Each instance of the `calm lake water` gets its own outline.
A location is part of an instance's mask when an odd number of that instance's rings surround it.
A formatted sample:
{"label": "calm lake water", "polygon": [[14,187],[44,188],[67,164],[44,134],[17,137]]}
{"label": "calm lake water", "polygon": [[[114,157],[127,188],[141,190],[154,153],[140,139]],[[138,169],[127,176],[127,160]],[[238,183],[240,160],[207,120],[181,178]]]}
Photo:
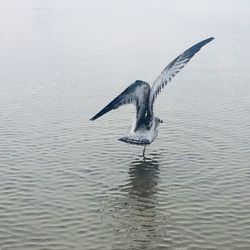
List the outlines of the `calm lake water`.
{"label": "calm lake water", "polygon": [[[0,194],[0,249],[42,249],[115,249],[226,249],[250,249],[250,79],[249,74],[250,34],[249,1],[188,1],[131,1],[110,0],[106,1],[13,0],[0,2]],[[213,35],[216,39],[202,49],[159,96],[156,103],[156,113],[165,122],[160,126],[158,139],[146,150],[147,160],[141,159],[142,147],[124,144],[116,140],[127,132],[134,114],[134,106],[126,106],[110,113],[95,122],[88,122],[90,118],[134,80],[141,79],[151,83],[169,62],[190,46]]]}

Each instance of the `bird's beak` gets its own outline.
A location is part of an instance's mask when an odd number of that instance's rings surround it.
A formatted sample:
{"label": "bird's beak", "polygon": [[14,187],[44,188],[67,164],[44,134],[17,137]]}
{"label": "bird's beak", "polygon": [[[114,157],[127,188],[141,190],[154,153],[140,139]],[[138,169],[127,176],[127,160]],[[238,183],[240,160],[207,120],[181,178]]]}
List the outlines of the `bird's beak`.
{"label": "bird's beak", "polygon": [[160,123],[163,123],[163,120],[160,120]]}

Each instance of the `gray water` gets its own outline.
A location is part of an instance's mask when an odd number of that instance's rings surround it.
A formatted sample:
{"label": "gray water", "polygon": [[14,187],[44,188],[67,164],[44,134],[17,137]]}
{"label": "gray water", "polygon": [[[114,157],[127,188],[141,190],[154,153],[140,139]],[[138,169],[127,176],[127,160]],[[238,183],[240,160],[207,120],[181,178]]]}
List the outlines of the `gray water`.
{"label": "gray water", "polygon": [[[12,1],[1,1],[0,8],[0,249],[148,249],[250,249],[250,79],[249,75],[250,35],[249,1],[170,1],[114,0],[100,1],[18,0]],[[203,48],[160,94],[156,103],[156,113],[164,122],[159,129],[159,135],[155,142],[146,149],[147,160],[142,159],[142,147],[129,145],[116,141],[128,131],[134,112],[133,106],[126,106],[109,113],[95,122],[88,122],[90,118],[134,80],[141,79],[152,83],[164,67],[179,54],[195,43],[212,35],[216,39]]]}

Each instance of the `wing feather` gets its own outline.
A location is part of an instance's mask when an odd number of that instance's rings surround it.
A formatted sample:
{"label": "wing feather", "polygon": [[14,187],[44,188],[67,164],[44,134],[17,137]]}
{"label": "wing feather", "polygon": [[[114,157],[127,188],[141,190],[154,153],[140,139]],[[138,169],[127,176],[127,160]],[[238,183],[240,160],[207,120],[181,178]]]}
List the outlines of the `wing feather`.
{"label": "wing feather", "polygon": [[139,107],[144,100],[144,94],[145,92],[149,94],[150,90],[150,88],[149,84],[143,81],[137,80],[129,86],[119,95],[114,99],[106,106],[103,109],[89,120],[93,121],[110,111],[116,109],[121,106],[124,105],[132,103],[136,106],[137,112],[138,114],[138,111]]}
{"label": "wing feather", "polygon": [[153,111],[153,104],[157,96],[168,82],[170,82],[175,75],[182,69],[197,52],[205,45],[214,39],[215,38],[211,37],[196,44],[191,47],[176,58],[165,68],[157,78],[153,84],[151,88],[149,102],[149,106],[152,113]]}

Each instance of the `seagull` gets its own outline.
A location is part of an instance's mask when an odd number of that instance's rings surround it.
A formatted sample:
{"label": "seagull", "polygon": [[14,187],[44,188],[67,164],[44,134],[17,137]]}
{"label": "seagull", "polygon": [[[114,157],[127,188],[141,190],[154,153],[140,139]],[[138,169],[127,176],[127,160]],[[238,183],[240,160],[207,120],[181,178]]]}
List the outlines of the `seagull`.
{"label": "seagull", "polygon": [[151,87],[149,83],[141,80],[137,80],[126,88],[123,92],[114,99],[98,113],[89,120],[93,121],[102,116],[108,112],[126,104],[134,104],[136,109],[136,117],[133,121],[131,128],[128,134],[118,140],[126,143],[139,145],[144,146],[143,152],[143,156],[145,159],[145,152],[146,146],[150,144],[154,141],[158,134],[158,128],[159,124],[164,122],[160,118],[154,115],[154,103],[156,98],[161,91],[172,79],[190,60],[202,47],[213,40],[215,38],[211,37],[194,45],[185,51],[168,64],[158,77],[156,79]]}

